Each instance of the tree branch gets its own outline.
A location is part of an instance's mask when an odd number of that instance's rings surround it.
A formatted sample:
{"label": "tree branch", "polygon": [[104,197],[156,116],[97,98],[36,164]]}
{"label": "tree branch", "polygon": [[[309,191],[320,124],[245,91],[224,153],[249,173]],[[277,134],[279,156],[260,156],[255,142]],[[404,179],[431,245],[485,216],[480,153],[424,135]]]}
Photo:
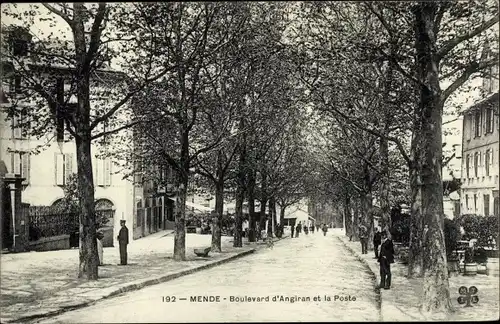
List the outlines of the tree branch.
{"label": "tree branch", "polygon": [[494,65],[498,64],[498,57],[491,60],[478,63],[479,62],[473,62],[468,65],[462,73],[449,87],[442,91],[440,100],[444,104],[451,94],[452,94],[466,82],[469,80],[470,76],[483,70]]}
{"label": "tree branch", "polygon": [[476,36],[488,29],[494,25],[500,20],[498,14],[491,18],[490,20],[486,21],[474,29],[464,34],[458,36],[444,43],[437,53],[437,56],[439,60],[444,57],[459,44]]}
{"label": "tree branch", "polygon": [[68,24],[72,29],[73,27],[73,20],[66,14],[52,6],[46,3],[42,3],[43,6],[53,13],[59,16],[68,23]]}

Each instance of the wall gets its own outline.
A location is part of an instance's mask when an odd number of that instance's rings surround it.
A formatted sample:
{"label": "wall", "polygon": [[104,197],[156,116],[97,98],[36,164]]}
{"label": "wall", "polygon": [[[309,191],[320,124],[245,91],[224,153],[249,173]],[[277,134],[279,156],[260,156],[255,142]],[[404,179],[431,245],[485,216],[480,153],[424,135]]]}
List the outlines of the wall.
{"label": "wall", "polygon": [[[463,127],[462,177],[461,196],[461,214],[473,214],[484,215],[485,208],[484,194],[489,196],[489,212],[492,216],[494,212],[494,197],[498,195],[499,181],[500,156],[499,147],[499,128],[498,105],[498,95],[489,101],[494,104],[493,108],[497,110],[494,114],[493,133],[486,133],[485,118],[486,114],[485,101],[473,107],[479,109],[481,116],[481,123],[479,136],[476,137],[474,131],[475,127],[474,122],[474,110],[470,109],[464,113]],[[491,151],[489,167],[489,175],[486,174],[486,150]],[[477,152],[479,155],[478,172],[476,177],[474,165],[474,157]],[[467,158],[469,161],[469,175],[467,175]],[[477,198],[475,207],[474,205],[474,194]]]}

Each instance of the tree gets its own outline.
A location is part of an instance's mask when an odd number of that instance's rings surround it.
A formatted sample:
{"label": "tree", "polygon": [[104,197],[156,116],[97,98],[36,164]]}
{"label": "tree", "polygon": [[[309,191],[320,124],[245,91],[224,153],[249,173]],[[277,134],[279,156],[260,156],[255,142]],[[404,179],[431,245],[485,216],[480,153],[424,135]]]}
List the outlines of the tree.
{"label": "tree", "polygon": [[[137,100],[141,105],[135,109],[134,114],[144,119],[155,120],[157,127],[142,124],[137,126],[134,140],[137,144],[134,150],[140,149],[153,154],[160,154],[163,161],[175,170],[175,185],[177,189],[176,204],[174,250],[174,260],[185,260],[185,206],[190,169],[196,159],[202,154],[217,148],[230,133],[233,118],[219,111],[218,116],[223,118],[218,129],[207,138],[204,133],[200,120],[215,112],[213,96],[209,93],[221,78],[216,75],[222,71],[217,65],[221,63],[219,59],[224,51],[229,50],[236,44],[246,18],[245,7],[234,6],[227,3],[158,3],[156,4],[135,4],[133,13],[135,18],[135,23],[142,33],[154,39],[156,47],[152,53],[166,53],[161,58],[165,64],[176,66],[171,71],[144,89],[142,98]],[[165,130],[163,125],[168,125],[173,128],[168,132],[174,135],[173,139],[164,141]],[[238,102],[225,102],[226,105],[237,106],[242,104]]]}
{"label": "tree", "polygon": [[[23,101],[28,101],[30,109],[21,109],[16,105],[12,105],[9,116],[28,114],[31,134],[40,138],[56,129],[58,142],[63,142],[65,128],[70,134],[70,139],[75,141],[77,156],[79,202],[80,210],[80,260],[78,276],[93,280],[98,279],[98,265],[94,197],[94,186],[92,172],[91,145],[92,141],[118,132],[138,122],[126,118],[126,103],[148,83],[164,74],[169,69],[154,63],[156,55],[148,56],[148,69],[137,68],[133,56],[129,61],[129,66],[134,73],[129,76],[122,73],[110,72],[106,67],[112,60],[117,58],[119,52],[111,44],[122,45],[122,53],[130,53],[131,49],[135,51],[137,42],[142,49],[148,46],[148,42],[130,40],[123,45],[121,35],[128,32],[111,26],[111,22],[119,19],[122,7],[110,6],[105,3],[91,5],[76,3],[72,5],[63,3],[56,5],[43,4],[44,12],[39,5],[31,5],[22,15],[18,12],[14,4],[6,8],[3,13],[19,22],[26,27],[35,24],[37,17],[46,17],[50,24],[50,34],[30,45],[17,37],[21,51],[16,50],[11,53],[2,53],[2,62],[9,72],[23,79]],[[68,41],[64,31],[69,32],[72,36]],[[102,129],[104,124],[108,125],[107,131]],[[109,82],[113,82],[114,87],[109,87]]]}

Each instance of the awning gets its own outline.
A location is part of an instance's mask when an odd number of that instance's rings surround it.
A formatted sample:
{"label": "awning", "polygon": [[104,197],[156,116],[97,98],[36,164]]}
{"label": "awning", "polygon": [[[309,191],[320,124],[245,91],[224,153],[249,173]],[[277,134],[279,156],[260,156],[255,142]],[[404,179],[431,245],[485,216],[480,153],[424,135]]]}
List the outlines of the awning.
{"label": "awning", "polygon": [[[197,204],[187,201],[186,202],[186,206],[189,207],[193,208],[199,211],[207,212],[211,212],[213,210],[209,207],[208,207],[201,205]],[[167,198],[175,202],[176,198],[175,195],[174,197],[169,197]]]}

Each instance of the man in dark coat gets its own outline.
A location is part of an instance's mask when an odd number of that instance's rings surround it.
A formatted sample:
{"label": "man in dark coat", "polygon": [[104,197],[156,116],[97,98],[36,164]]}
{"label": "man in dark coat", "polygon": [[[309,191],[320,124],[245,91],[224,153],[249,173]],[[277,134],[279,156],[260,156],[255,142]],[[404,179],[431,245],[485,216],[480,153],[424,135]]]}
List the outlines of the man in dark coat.
{"label": "man in dark coat", "polygon": [[129,236],[128,229],[125,225],[126,221],[124,220],[120,220],[121,230],[120,228],[119,234],[117,238],[119,242],[120,261],[121,265],[126,265],[127,263],[127,246],[129,242]]}
{"label": "man in dark coat", "polygon": [[381,242],[381,234],[378,228],[376,228],[376,231],[374,235],[373,241],[375,256],[376,259],[378,259],[378,247],[380,246]]}
{"label": "man in dark coat", "polygon": [[386,231],[383,231],[381,234],[383,242],[380,248],[380,253],[378,259],[379,264],[380,262],[380,273],[381,279],[380,288],[386,289],[390,289],[391,283],[391,273],[390,264],[394,262],[394,248],[393,243],[391,239],[387,237]]}

